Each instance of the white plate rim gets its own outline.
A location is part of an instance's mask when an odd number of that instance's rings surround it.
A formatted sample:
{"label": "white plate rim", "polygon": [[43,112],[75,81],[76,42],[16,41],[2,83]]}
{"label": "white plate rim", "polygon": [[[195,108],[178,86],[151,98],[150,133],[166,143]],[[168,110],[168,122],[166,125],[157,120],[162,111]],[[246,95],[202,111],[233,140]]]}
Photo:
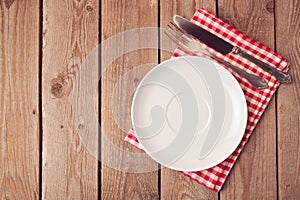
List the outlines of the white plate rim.
{"label": "white plate rim", "polygon": [[[215,166],[221,163],[227,159],[236,149],[242,141],[247,126],[248,114],[248,108],[245,96],[243,91],[239,83],[236,79],[229,71],[219,64],[215,62],[214,61],[214,65],[218,68],[219,67],[223,73],[226,73],[231,80],[234,85],[238,87],[234,88],[237,89],[240,94],[241,100],[244,110],[242,111],[244,115],[242,121],[243,125],[242,127],[243,133],[241,133],[239,138],[236,140],[240,142],[236,142],[231,151],[223,154],[225,155],[209,165],[196,168],[189,168],[191,169],[168,166],[166,167],[174,170],[190,172],[205,170]],[[194,57],[192,58],[198,57],[200,56],[181,56],[177,57],[173,57],[160,63],[151,69],[142,79],[138,85],[135,92],[132,100],[131,109],[131,120],[132,124],[135,134],[134,134],[137,139],[145,152],[146,153],[155,161],[162,164],[153,157],[151,155],[143,145],[138,135],[135,131],[134,121],[133,116],[134,108],[134,104],[136,100],[138,93],[138,92],[143,85],[144,80],[155,70],[161,66],[171,61],[172,60],[173,61],[177,59],[189,59],[189,57]],[[199,57],[202,58],[204,57]]]}

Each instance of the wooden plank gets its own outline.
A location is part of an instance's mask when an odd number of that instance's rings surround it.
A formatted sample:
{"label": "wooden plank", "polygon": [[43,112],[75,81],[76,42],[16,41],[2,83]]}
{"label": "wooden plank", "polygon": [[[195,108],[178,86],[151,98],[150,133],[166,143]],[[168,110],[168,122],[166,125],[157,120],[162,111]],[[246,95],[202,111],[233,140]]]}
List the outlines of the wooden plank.
{"label": "wooden plank", "polygon": [[30,0],[26,1],[0,1],[0,67],[0,131],[0,199],[38,199],[39,193],[39,114],[38,89],[39,51],[39,2]]}
{"label": "wooden plank", "polygon": [[[275,100],[273,99],[264,114],[263,117],[254,131],[250,139],[229,176],[220,195],[221,199],[275,199],[277,194],[276,181],[276,123]],[[219,1],[219,13],[220,17],[247,35],[259,41],[274,49],[274,5],[272,1],[232,1],[234,0],[226,1]]]}
{"label": "wooden plank", "polygon": [[38,87],[39,51],[39,2],[31,0],[25,1],[0,1],[0,95],[0,187],[0,199],[38,199],[39,195],[39,116]]}
{"label": "wooden plank", "polygon": [[187,177],[177,171],[172,170],[164,168],[162,169],[161,182],[161,199],[218,199],[218,193],[206,188]]}
{"label": "wooden plank", "polygon": [[[161,169],[161,199],[218,199],[218,193],[210,190],[195,182],[176,171],[165,168]],[[187,18],[191,18],[197,9],[204,8],[213,13],[215,13],[216,9],[216,2],[212,0],[208,1],[192,1],[176,0],[172,1],[164,0],[160,0],[160,22],[161,28],[165,28],[172,19],[175,14],[181,15]],[[161,49],[169,50],[173,43],[161,33]],[[173,52],[161,51],[161,61],[163,61],[170,58]]]}
{"label": "wooden plank", "polygon": [[300,0],[291,0],[289,1],[276,1],[276,36],[277,51],[290,62],[290,69],[289,73],[291,74],[293,81],[291,85],[281,85],[277,97],[278,107],[277,111],[278,119],[278,181],[279,199],[299,199],[300,195],[300,173],[299,169],[300,163],[300,150],[299,146],[300,142],[300,120],[299,116],[300,110],[300,86],[299,82],[300,74],[300,45],[300,37],[299,39],[300,31]]}
{"label": "wooden plank", "polygon": [[[101,128],[102,132],[101,147],[102,169],[101,174],[101,199],[159,199],[158,186],[157,164],[148,158],[142,162],[143,166],[152,166],[153,171],[146,173],[136,173],[135,164],[129,164],[140,160],[136,157],[126,157],[131,152],[139,154],[142,152],[123,140],[127,132],[131,127],[130,114],[131,98],[136,86],[142,78],[153,66],[147,64],[152,63],[157,64],[158,58],[158,54],[156,49],[152,50],[143,47],[143,42],[153,41],[157,49],[158,40],[157,29],[152,36],[145,31],[145,35],[133,34],[128,36],[125,32],[130,30],[139,29],[133,32],[137,33],[144,27],[157,27],[158,13],[158,3],[156,0],[146,1],[126,1],[106,0],[102,2],[102,43],[113,40],[112,39],[115,34],[120,34],[115,43],[110,45],[103,45],[102,54],[102,70],[103,68],[101,95]],[[135,44],[141,47],[131,52],[121,53]],[[107,66],[104,60],[108,57],[114,55],[112,64]],[[111,150],[104,145],[111,142],[110,148],[115,147],[119,150]],[[109,165],[105,160],[110,159],[115,165]],[[104,137],[110,141],[104,144]]]}
{"label": "wooden plank", "polygon": [[[191,1],[175,0],[171,1],[165,0],[161,0],[160,3],[160,26],[163,30],[163,28],[166,28],[168,23],[173,20],[173,16],[176,14],[180,15],[188,19],[190,19],[196,11],[197,10],[201,8],[204,8],[212,13],[216,13],[216,1],[214,0],[205,1],[201,0]],[[174,46],[171,41],[164,36],[163,32],[161,34],[162,41],[161,39],[161,49],[164,50],[169,50],[170,48],[174,48]],[[161,54],[161,62],[170,58],[172,54],[172,52],[162,51]]]}
{"label": "wooden plank", "polygon": [[[84,88],[88,87],[88,82],[78,82],[76,81],[82,72],[82,64],[92,49],[98,46],[99,2],[95,0],[86,0],[82,1],[72,0],[63,1],[55,0],[45,0],[43,3],[43,50],[42,83],[43,128],[43,152],[42,175],[42,195],[43,199],[97,199],[98,195],[98,160],[88,152],[78,134],[78,131],[83,128],[84,124],[78,124],[75,114],[79,108],[83,108],[85,104],[81,99],[83,93],[79,93],[74,88]],[[94,65],[89,67],[97,74],[98,66]],[[90,119],[83,119],[87,121],[92,121],[95,114],[91,112]],[[94,126],[95,130],[97,130],[97,125]],[[78,83],[83,84],[78,87]],[[74,99],[78,101],[76,105]]]}

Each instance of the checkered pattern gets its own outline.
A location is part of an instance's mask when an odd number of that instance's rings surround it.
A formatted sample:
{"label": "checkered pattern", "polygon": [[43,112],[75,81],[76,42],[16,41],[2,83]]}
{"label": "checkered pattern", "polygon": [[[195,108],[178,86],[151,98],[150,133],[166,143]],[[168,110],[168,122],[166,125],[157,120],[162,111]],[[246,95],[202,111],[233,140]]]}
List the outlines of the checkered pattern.
{"label": "checkered pattern", "polygon": [[[231,71],[240,84],[246,98],[248,109],[248,119],[245,133],[241,142],[235,151],[224,161],[216,166],[206,170],[195,172],[180,172],[208,188],[218,192],[220,191],[229,173],[248,140],[250,136],[279,85],[279,82],[272,76],[262,70],[252,63],[241,57],[232,53],[225,56],[215,51],[204,44],[201,43],[207,50],[230,63],[247,71],[256,74],[265,78],[268,82],[269,87],[264,90],[257,90],[248,83],[247,81]],[[194,15],[191,21],[196,24],[230,43],[235,46],[239,47],[249,54],[268,63],[274,67],[283,71],[288,71],[288,62],[274,51],[262,44],[250,38],[215,16],[204,9],[199,9]],[[130,131],[124,140],[142,149],[142,147],[134,136],[133,130]],[[183,55],[187,53],[179,49],[176,49],[173,55],[175,57]]]}

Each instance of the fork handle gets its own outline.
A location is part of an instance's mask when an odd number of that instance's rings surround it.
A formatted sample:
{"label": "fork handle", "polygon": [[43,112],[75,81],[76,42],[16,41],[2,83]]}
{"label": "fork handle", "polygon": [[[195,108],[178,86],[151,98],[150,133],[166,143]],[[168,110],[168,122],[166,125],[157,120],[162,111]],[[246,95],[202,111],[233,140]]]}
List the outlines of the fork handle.
{"label": "fork handle", "polygon": [[291,83],[291,77],[286,73],[281,71],[258,59],[248,54],[240,49],[241,48],[234,47],[233,51],[232,51],[233,53],[241,56],[245,58],[255,64],[259,67],[272,75],[281,83]]}
{"label": "fork handle", "polygon": [[219,58],[215,56],[211,55],[209,56],[216,60],[225,65],[234,71],[240,76],[244,78],[255,88],[260,90],[265,89],[268,87],[267,81],[263,78],[259,76],[252,74],[249,73],[227,62],[226,61]]}

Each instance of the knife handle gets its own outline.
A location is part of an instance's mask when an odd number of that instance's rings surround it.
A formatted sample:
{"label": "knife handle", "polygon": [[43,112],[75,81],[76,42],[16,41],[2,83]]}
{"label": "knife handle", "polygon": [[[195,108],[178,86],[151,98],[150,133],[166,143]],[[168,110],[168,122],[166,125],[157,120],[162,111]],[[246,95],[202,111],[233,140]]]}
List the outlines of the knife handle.
{"label": "knife handle", "polygon": [[239,55],[245,58],[255,64],[259,67],[272,75],[281,83],[291,83],[291,77],[286,73],[281,71],[258,59],[250,55],[243,51],[239,48],[238,47],[234,47],[232,52],[235,54]]}

